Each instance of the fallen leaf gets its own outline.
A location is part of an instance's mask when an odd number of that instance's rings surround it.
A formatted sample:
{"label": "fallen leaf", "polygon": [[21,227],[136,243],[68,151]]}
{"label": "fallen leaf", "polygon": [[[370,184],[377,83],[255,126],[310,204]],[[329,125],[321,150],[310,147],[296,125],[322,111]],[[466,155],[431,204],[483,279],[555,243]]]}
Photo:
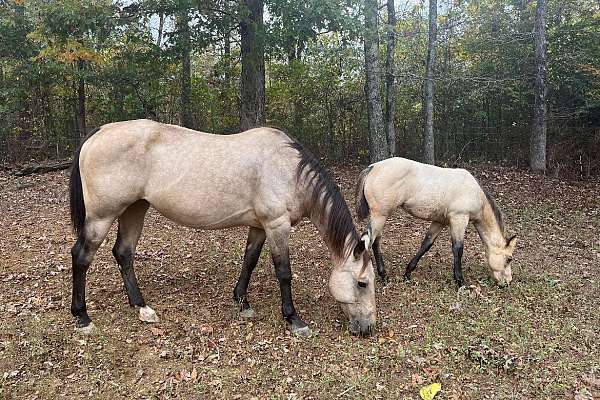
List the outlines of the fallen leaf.
{"label": "fallen leaf", "polygon": [[421,388],[419,392],[420,397],[424,400],[432,400],[441,389],[441,384],[439,383],[435,383],[428,385]]}
{"label": "fallen leaf", "polygon": [[154,336],[164,336],[165,334],[165,330],[155,326],[151,326],[150,329],[150,330]]}
{"label": "fallen leaf", "polygon": [[212,334],[214,330],[212,326],[204,324],[200,326],[200,333],[203,335],[208,335]]}

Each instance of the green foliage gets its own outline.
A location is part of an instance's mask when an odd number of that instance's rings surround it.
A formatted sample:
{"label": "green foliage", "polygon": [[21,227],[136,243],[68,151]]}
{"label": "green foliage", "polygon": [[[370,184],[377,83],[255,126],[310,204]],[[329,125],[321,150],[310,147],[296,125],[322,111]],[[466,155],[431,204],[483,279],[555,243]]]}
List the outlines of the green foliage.
{"label": "green foliage", "polygon": [[[181,36],[174,19],[184,11],[189,16],[192,51],[191,109],[197,129],[217,133],[233,133],[239,127],[239,20],[246,14],[237,0],[102,0],[93,2],[77,0],[5,0],[0,12],[0,159],[67,157],[74,148],[76,83],[82,77],[86,85],[87,126],[92,127],[115,120],[147,118],[178,124],[180,86]],[[468,157],[522,162],[526,160],[532,112],[533,37],[532,30],[535,4],[516,0],[440,1],[434,117],[438,156],[452,163]],[[285,129],[321,155],[336,159],[367,160],[367,120],[365,104],[360,2],[353,0],[267,0],[265,18],[267,122]],[[547,18],[549,109],[549,162],[556,167],[588,162],[588,169],[599,169],[600,83],[600,5],[584,0],[549,2]],[[427,34],[427,10],[423,2],[400,3],[396,30],[398,41],[396,53],[398,89],[396,117],[397,144],[401,155],[418,158],[422,129],[422,92]],[[159,19],[163,21],[162,38],[158,44]],[[76,68],[79,60],[85,61],[85,68]],[[381,57],[386,51],[382,40]]]}

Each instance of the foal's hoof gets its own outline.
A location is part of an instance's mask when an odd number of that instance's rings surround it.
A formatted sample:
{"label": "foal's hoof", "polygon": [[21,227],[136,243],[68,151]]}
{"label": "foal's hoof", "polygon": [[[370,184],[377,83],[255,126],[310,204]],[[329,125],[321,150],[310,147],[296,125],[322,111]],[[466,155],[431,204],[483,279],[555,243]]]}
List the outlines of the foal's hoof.
{"label": "foal's hoof", "polygon": [[79,326],[79,323],[75,328],[75,332],[78,334],[89,335],[93,332],[95,327],[93,322],[90,321],[87,325],[83,326]]}
{"label": "foal's hoof", "polygon": [[240,317],[244,318],[245,319],[255,319],[259,316],[258,315],[251,307],[250,307],[240,310]]}
{"label": "foal's hoof", "polygon": [[144,322],[151,323],[155,323],[159,322],[159,319],[154,310],[148,306],[143,307],[139,308],[139,319]]}
{"label": "foal's hoof", "polygon": [[405,282],[410,282],[411,280],[411,274],[409,273],[404,273],[403,278]]}
{"label": "foal's hoof", "polygon": [[294,320],[296,321],[289,322],[288,325],[288,329],[290,332],[296,336],[303,337],[310,337],[312,333],[311,330],[307,324],[300,320]]}
{"label": "foal's hoof", "polygon": [[379,278],[381,282],[385,287],[390,281],[389,277],[385,274],[381,275],[379,275]]}

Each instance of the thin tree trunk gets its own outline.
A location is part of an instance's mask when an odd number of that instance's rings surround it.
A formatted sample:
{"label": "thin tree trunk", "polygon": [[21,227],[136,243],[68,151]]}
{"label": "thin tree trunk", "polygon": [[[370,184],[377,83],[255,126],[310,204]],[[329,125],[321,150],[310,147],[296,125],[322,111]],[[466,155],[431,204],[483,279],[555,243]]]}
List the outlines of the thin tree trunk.
{"label": "thin tree trunk", "polygon": [[394,156],[396,152],[395,116],[396,96],[395,66],[394,57],[396,42],[396,34],[395,30],[397,21],[396,17],[394,0],[387,0],[388,23],[387,28],[386,71],[386,122],[385,122],[387,142],[390,156]]}
{"label": "thin tree trunk", "polygon": [[537,0],[534,31],[536,70],[534,89],[535,100],[534,103],[534,113],[530,152],[530,166],[533,171],[541,173],[545,173],[546,169],[546,137],[547,89],[545,81],[546,77],[546,55],[545,16],[545,11],[546,5],[545,0]]}
{"label": "thin tree trunk", "polygon": [[425,88],[425,101],[424,114],[425,125],[423,141],[423,161],[430,164],[435,164],[435,146],[433,124],[433,112],[434,84],[435,51],[437,35],[437,0],[429,0],[429,35],[427,55],[426,65]]}
{"label": "thin tree trunk", "polygon": [[164,25],[164,19],[165,17],[164,12],[160,12],[159,17],[159,21],[157,39],[156,46],[159,47],[161,46],[162,42],[163,33]]}
{"label": "thin tree trunk", "polygon": [[364,0],[364,7],[365,22],[364,37],[365,68],[366,74],[365,93],[366,91],[368,118],[370,158],[370,162],[376,162],[387,158],[390,154],[384,126],[384,121],[381,103],[380,92],[380,81],[378,23],[378,7],[377,0]]}
{"label": "thin tree trunk", "polygon": [[241,79],[240,129],[244,130],[263,125],[265,121],[265,78],[263,12],[263,0],[240,0],[249,14],[240,21],[241,47],[241,62],[242,66]]}
{"label": "thin tree trunk", "polygon": [[224,52],[225,68],[225,72],[224,76],[226,85],[228,87],[230,82],[231,74],[231,33],[229,30],[225,30],[223,38],[224,42]]}
{"label": "thin tree trunk", "polygon": [[187,2],[183,2],[181,11],[179,9],[178,22],[178,27],[181,37],[181,53],[182,59],[181,82],[181,97],[180,101],[181,105],[180,115],[181,125],[188,128],[193,128],[193,121],[190,107],[191,87],[191,74],[190,57],[191,45],[189,23],[189,8]]}
{"label": "thin tree trunk", "polygon": [[85,89],[85,79],[83,75],[85,67],[85,62],[86,61],[79,59],[77,63],[77,67],[79,75],[78,79],[77,92],[77,117],[76,115],[78,135],[80,139],[85,136],[87,131],[86,126],[86,113],[85,100],[86,96]]}

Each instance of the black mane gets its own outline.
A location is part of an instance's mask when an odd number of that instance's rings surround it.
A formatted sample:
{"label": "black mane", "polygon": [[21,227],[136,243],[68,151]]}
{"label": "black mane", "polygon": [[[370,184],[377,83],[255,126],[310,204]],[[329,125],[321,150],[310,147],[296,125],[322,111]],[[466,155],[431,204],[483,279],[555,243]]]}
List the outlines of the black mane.
{"label": "black mane", "polygon": [[[346,257],[360,239],[350,212],[346,203],[338,187],[329,174],[321,165],[319,161],[310,152],[297,142],[291,142],[289,146],[298,151],[300,158],[296,171],[298,182],[302,178],[311,191],[309,197],[311,205],[311,215],[318,218],[326,227],[325,237],[334,253],[340,257]],[[345,248],[346,240],[350,236],[349,246]]]}
{"label": "black mane", "polygon": [[502,211],[501,211],[496,202],[489,191],[482,187],[482,189],[490,205],[496,220],[499,226],[504,237],[506,237],[506,231],[505,224]]}

